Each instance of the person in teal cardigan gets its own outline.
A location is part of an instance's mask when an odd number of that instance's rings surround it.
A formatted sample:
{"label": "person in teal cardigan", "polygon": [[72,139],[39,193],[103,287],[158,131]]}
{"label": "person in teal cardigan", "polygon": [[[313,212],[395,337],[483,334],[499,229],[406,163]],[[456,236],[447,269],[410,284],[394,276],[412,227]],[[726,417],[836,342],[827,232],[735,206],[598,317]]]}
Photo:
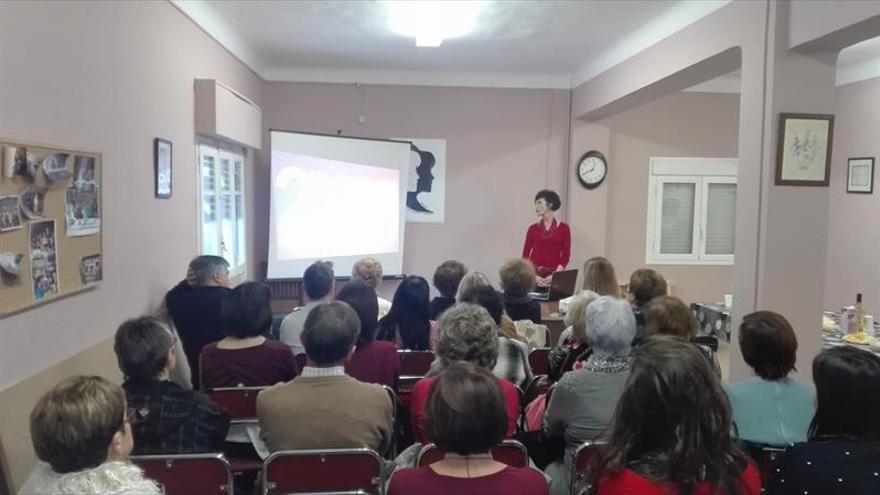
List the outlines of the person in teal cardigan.
{"label": "person in teal cardigan", "polygon": [[739,343],[744,359],[757,375],[744,381],[727,385],[726,390],[732,406],[733,416],[741,440],[754,443],[780,446],[806,441],[808,429],[815,412],[815,390],[812,385],[796,381],[788,376],[795,368],[797,339],[791,325],[782,315],[769,311],[760,311],[744,316],[739,333]]}

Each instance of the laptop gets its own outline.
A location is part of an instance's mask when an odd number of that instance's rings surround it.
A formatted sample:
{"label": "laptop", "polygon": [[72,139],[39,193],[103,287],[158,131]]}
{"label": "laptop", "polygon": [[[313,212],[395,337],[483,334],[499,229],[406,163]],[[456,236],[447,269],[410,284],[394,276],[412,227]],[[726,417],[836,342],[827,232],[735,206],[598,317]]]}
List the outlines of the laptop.
{"label": "laptop", "polygon": [[550,302],[555,301],[569,297],[574,294],[578,273],[577,269],[558,271],[552,274],[550,286],[548,292],[535,292],[529,294],[534,300]]}

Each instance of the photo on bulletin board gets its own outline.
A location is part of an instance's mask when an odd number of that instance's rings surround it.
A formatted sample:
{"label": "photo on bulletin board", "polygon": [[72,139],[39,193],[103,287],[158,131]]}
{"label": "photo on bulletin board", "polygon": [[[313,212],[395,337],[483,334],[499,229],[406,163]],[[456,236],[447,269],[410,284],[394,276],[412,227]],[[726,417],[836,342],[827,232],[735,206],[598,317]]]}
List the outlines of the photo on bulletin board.
{"label": "photo on bulletin board", "polygon": [[154,138],[154,163],[155,185],[155,197],[161,199],[167,199],[171,197],[172,193],[172,143],[167,140],[159,138]]}
{"label": "photo on bulletin board", "polygon": [[58,276],[58,261],[56,245],[55,220],[43,220],[31,223],[29,235],[30,243],[30,261],[32,272],[33,295],[35,301],[40,301],[46,297],[59,293],[60,283]]}
{"label": "photo on bulletin board", "polygon": [[86,286],[91,285],[101,280],[102,280],[102,262],[101,255],[90,255],[92,256],[82,257],[80,264],[80,271],[81,285]]}
{"label": "photo on bulletin board", "polygon": [[18,197],[14,196],[2,196],[0,199],[0,232],[5,232],[22,228],[22,223]]}
{"label": "photo on bulletin board", "polygon": [[65,196],[66,200],[65,205],[66,233],[67,237],[75,237],[93,235],[99,232],[101,227],[101,221],[99,207],[99,189],[96,181],[95,158],[77,155],[74,160],[73,184],[67,187]]}

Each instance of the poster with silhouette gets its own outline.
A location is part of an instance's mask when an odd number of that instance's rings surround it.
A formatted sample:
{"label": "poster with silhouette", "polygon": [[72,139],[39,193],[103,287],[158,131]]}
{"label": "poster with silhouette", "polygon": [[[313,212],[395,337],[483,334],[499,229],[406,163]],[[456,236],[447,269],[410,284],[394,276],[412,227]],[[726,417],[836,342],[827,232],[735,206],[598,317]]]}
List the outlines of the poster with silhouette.
{"label": "poster with silhouette", "polygon": [[445,223],[446,139],[395,138],[396,140],[411,141],[410,164],[406,201],[406,221],[414,223]]}

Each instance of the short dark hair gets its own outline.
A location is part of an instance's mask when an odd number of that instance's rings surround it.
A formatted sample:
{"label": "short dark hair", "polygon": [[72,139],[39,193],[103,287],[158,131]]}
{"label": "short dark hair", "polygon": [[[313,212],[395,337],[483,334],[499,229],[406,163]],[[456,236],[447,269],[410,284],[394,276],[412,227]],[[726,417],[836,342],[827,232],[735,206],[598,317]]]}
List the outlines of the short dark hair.
{"label": "short dark hair", "polygon": [[653,269],[638,269],[631,275],[628,290],[632,295],[636,306],[641,306],[645,304],[655,297],[667,294],[667,284],[665,278]]}
{"label": "short dark hair", "polygon": [[130,381],[145,381],[157,379],[165,367],[168,353],[175,343],[175,339],[169,330],[159,319],[149,316],[145,316],[128,320],[120,325],[115,335],[114,350],[116,354],[119,367],[126,379]]}
{"label": "short dark hair", "polygon": [[839,437],[851,437],[863,442],[880,442],[880,422],[876,421],[880,414],[880,358],[869,351],[845,345],[823,350],[814,360],[812,368],[816,391],[816,411],[809,429],[809,440],[832,436]]}
{"label": "short dark hair", "polygon": [[301,339],[307,355],[309,359],[319,366],[326,366],[338,363],[346,357],[354,345],[358,336],[360,328],[360,320],[354,309],[344,302],[335,301],[316,305],[309,313],[304,323],[304,328]]}
{"label": "short dark hair", "polygon": [[357,342],[357,346],[362,346],[372,342],[375,338],[378,316],[378,304],[377,295],[373,287],[366,281],[359,279],[353,279],[342,288],[336,295],[335,300],[344,302],[351,306],[357,314],[360,321],[360,330]]}
{"label": "short dark hair", "polygon": [[442,295],[446,297],[455,297],[459,285],[461,280],[467,272],[467,267],[462,263],[456,260],[448,260],[442,263],[435,271],[433,278],[433,284]]}
{"label": "short dark hair", "polygon": [[106,461],[108,447],[116,433],[125,429],[126,399],[124,391],[121,387],[99,376],[73,376],[62,381],[41,397],[30,413],[30,430],[32,443],[37,457],[50,465],[55,472],[61,474],[97,467]]}
{"label": "short dark hair", "polygon": [[646,329],[646,335],[661,334],[677,336],[689,341],[694,339],[698,332],[698,324],[691,310],[677,297],[664,295],[656,297],[649,301],[645,309]]}
{"label": "short dark hair", "polygon": [[561,200],[559,195],[555,192],[551,190],[547,189],[543,189],[538,192],[535,197],[534,201],[536,202],[540,199],[544,199],[552,211],[557,211],[561,206]]}
{"label": "short dark hair", "polygon": [[333,287],[334,279],[333,263],[329,261],[319,261],[315,262],[306,269],[303,275],[303,283],[305,291],[310,300],[317,300],[322,298],[329,294]]}
{"label": "short dark hair", "polygon": [[762,379],[775,381],[786,377],[795,367],[798,344],[797,337],[790,324],[782,315],[771,311],[759,311],[744,316],[739,331],[739,344],[744,360]]}
{"label": "short dark hair", "polygon": [[469,289],[462,294],[459,302],[469,302],[483,307],[489,314],[496,325],[500,325],[504,309],[504,301],[502,295],[496,291],[492,286],[480,286]]}
{"label": "short dark hair", "polygon": [[193,259],[189,264],[189,268],[193,273],[196,286],[203,286],[207,284],[214,275],[220,270],[228,270],[230,265],[228,261],[222,257],[211,255],[202,255]]}
{"label": "short dark hair", "polygon": [[449,365],[437,378],[431,387],[425,408],[424,419],[425,432],[441,451],[465,455],[487,452],[504,438],[508,423],[505,399],[497,378],[489,370],[467,362],[454,362]]}
{"label": "short dark hair", "polygon": [[273,317],[270,303],[271,295],[269,287],[263,283],[251,282],[245,282],[230,290],[223,299],[220,313],[222,329],[225,335],[240,339],[262,335],[266,335],[272,325]]}

